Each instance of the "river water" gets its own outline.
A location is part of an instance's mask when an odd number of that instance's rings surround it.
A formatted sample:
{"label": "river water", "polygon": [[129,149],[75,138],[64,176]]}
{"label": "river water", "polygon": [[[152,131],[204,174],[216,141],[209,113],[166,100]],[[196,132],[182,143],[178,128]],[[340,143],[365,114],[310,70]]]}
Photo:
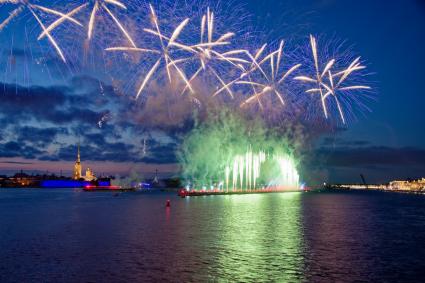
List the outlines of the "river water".
{"label": "river water", "polygon": [[[117,196],[109,193],[91,193],[57,189],[44,190],[0,189],[0,282],[203,282],[207,281],[246,282],[423,282],[425,274],[425,196],[377,192],[341,192],[295,193],[220,196],[195,197],[182,199],[171,193],[123,193]],[[166,209],[165,204],[169,198],[172,207]]]}

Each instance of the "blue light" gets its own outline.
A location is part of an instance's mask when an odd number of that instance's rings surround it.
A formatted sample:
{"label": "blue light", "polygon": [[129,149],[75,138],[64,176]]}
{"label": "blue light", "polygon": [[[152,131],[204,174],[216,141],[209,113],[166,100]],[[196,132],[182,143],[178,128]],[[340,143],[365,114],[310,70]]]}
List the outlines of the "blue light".
{"label": "blue light", "polygon": [[[41,187],[46,188],[81,188],[83,187],[92,185],[96,185],[97,184],[88,181],[65,180],[44,180],[42,181],[41,182]],[[100,181],[98,184],[100,186],[110,186],[110,182],[106,181]]]}
{"label": "blue light", "polygon": [[98,181],[98,186],[106,186],[104,187],[109,186],[111,185],[110,182],[110,181]]}

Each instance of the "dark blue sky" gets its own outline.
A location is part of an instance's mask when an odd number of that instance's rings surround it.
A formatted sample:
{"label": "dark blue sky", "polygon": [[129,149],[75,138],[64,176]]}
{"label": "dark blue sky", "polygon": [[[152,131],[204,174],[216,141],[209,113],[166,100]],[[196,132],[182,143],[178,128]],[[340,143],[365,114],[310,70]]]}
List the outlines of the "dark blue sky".
{"label": "dark blue sky", "polygon": [[[370,78],[374,83],[377,101],[368,106],[374,111],[360,118],[346,129],[322,137],[317,143],[306,168],[316,181],[323,180],[337,182],[359,181],[359,174],[364,173],[369,181],[375,182],[401,178],[425,176],[425,95],[423,86],[425,78],[425,5],[422,1],[406,0],[385,1],[377,0],[369,1],[363,0],[351,1],[333,0],[311,1],[296,1],[246,0],[246,9],[255,16],[258,25],[270,30],[273,38],[277,39],[290,37],[296,40],[307,40],[309,34],[327,35],[346,40],[349,45],[366,60],[369,70],[374,73]],[[173,171],[174,158],[170,157],[177,146],[172,132],[160,130],[149,132],[121,121],[107,124],[100,128],[97,123],[104,117],[108,118],[109,106],[124,111],[132,104],[121,98],[106,99],[98,94],[99,83],[88,74],[62,75],[70,71],[59,68],[53,57],[29,67],[29,71],[14,83],[9,74],[1,76],[12,69],[24,73],[20,67],[9,68],[11,44],[10,35],[21,38],[23,23],[0,33],[0,80],[4,86],[0,90],[3,95],[3,101],[0,105],[0,170],[6,172],[22,168],[32,170],[39,168],[53,170],[60,167],[67,171],[74,158],[73,146],[79,135],[83,143],[83,156],[99,171],[116,171],[125,172],[137,164],[141,170],[152,171],[160,164],[164,171]],[[143,141],[148,139],[149,153],[143,153]],[[103,94],[113,93],[113,87],[104,85]],[[33,88],[32,85],[46,85],[46,89]],[[19,57],[19,48],[15,48],[15,57]],[[99,164],[108,160],[108,166]]]}
{"label": "dark blue sky", "polygon": [[[370,71],[375,72],[371,79],[377,82],[377,103],[372,106],[373,112],[350,127],[345,136],[350,139],[363,139],[376,144],[392,146],[425,146],[425,112],[423,106],[425,102],[425,93],[423,85],[425,74],[425,2],[409,0],[389,1],[370,0],[344,1],[331,0],[313,1],[260,1],[265,4],[258,5],[258,1],[252,1],[249,7],[263,18],[266,14],[266,19],[276,19],[271,21],[275,33],[285,35],[285,29],[289,29],[291,34],[299,28],[303,37],[306,33],[335,35],[337,38],[346,39],[363,58],[367,60]],[[285,22],[285,15],[291,16],[288,19],[295,28],[289,28],[284,25],[283,32],[278,29],[281,21]],[[300,14],[296,18],[293,14]]]}
{"label": "dark blue sky", "polygon": [[327,138],[323,146],[326,171],[324,175],[335,181],[360,181],[358,175],[363,172],[372,181],[380,181],[395,178],[419,177],[425,175],[425,110],[425,93],[423,85],[425,78],[425,2],[409,0],[389,1],[369,0],[345,1],[331,0],[313,1],[304,0],[300,1],[260,1],[251,1],[249,7],[258,14],[260,18],[273,19],[268,22],[276,35],[287,32],[292,34],[301,31],[301,37],[308,33],[333,35],[337,38],[346,39],[363,58],[367,60],[369,69],[376,74],[370,78],[376,82],[377,102],[371,105],[373,112],[353,123],[346,131]]}

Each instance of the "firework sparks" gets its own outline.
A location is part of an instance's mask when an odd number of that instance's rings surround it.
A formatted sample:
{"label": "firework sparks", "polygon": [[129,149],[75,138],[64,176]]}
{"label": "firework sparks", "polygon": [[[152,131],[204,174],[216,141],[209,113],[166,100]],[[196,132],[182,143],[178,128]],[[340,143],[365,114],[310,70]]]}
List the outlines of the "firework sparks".
{"label": "firework sparks", "polygon": [[[254,94],[243,102],[242,101],[241,107],[254,101],[257,101],[262,108],[260,97],[268,93],[273,93],[282,105],[286,105],[280,90],[282,85],[287,78],[301,66],[301,64],[296,64],[286,71],[281,71],[281,64],[283,53],[284,42],[283,39],[280,43],[279,48],[267,55],[259,61],[260,58],[266,46],[264,46],[253,56],[249,56],[253,59],[249,71],[243,73],[241,78],[245,77],[249,80],[240,80],[235,83],[238,84],[245,84],[251,86],[254,92]],[[252,80],[250,75],[255,69],[259,71],[265,83]],[[270,72],[268,74],[262,66],[268,62]]]}
{"label": "firework sparks", "polygon": [[[330,69],[328,72],[328,78],[329,84],[322,83],[323,87],[328,91],[323,95],[323,100],[325,100],[329,97],[333,97],[337,106],[340,117],[344,125],[346,122],[345,116],[342,109],[341,104],[338,98],[338,94],[341,92],[344,92],[356,90],[367,90],[371,89],[369,86],[359,85],[341,86],[344,82],[349,76],[353,71],[364,69],[365,67],[360,65],[360,63],[355,63],[361,58],[357,58],[347,69],[334,75],[332,73]],[[339,75],[340,77],[335,84],[334,80],[338,78]]]}
{"label": "firework sparks", "polygon": [[4,29],[8,24],[24,10],[24,6],[20,6],[12,11],[9,15],[0,25],[0,31]]}
{"label": "firework sparks", "polygon": [[35,11],[37,10],[42,12],[61,17],[51,25],[54,25],[58,22],[60,23],[67,20],[76,24],[81,25],[78,21],[71,17],[72,15],[63,13],[56,10],[35,4],[34,4],[27,0],[4,0],[0,2],[0,4],[13,4],[18,6],[9,15],[0,25],[0,31],[4,29],[13,19],[17,17],[26,9],[29,11],[36,20],[43,31],[42,34],[47,37],[50,42],[56,50],[63,62],[67,63],[66,62],[65,56],[57,43],[50,33],[52,29],[48,29],[43,23],[40,18]]}
{"label": "firework sparks", "polygon": [[107,121],[110,117],[110,115],[111,114],[107,113],[106,114],[105,113],[97,123],[99,128],[102,128],[103,126]]}
{"label": "firework sparks", "polygon": [[144,138],[143,141],[143,150],[142,148],[143,157],[145,157],[147,153],[147,147],[146,138]]}
{"label": "firework sparks", "polygon": [[[245,51],[245,55],[246,53],[249,59],[250,58],[251,62],[250,66],[247,68],[245,67],[241,64],[237,64],[237,67],[242,73],[239,77],[231,81],[216,91],[213,95],[214,97],[225,90],[229,89],[231,86],[239,81],[243,78],[247,76],[250,81],[251,79],[250,73],[255,70],[257,62],[258,57],[261,55],[267,45],[268,44],[264,44],[257,52],[255,56],[254,57],[247,51]],[[260,103],[259,101],[260,105],[261,107],[261,101]],[[255,92],[255,89],[252,90]]]}
{"label": "firework sparks", "polygon": [[[88,40],[91,40],[93,36],[97,18],[99,13],[102,11],[106,12],[128,41],[132,47],[136,48],[136,44],[128,32],[119,20],[114,14],[108,7],[108,4],[112,5],[121,9],[126,10],[127,8],[124,4],[117,0],[95,0],[92,8],[91,9],[87,30],[87,36]],[[46,28],[47,31],[50,31],[58,27],[64,20],[69,18],[73,15],[77,13],[84,8],[88,7],[93,1],[88,1],[88,2],[79,6],[67,14],[63,15],[62,18],[56,21]],[[38,37],[41,38],[47,34],[43,33]]]}
{"label": "firework sparks", "polygon": [[72,19],[71,21],[75,22],[74,23],[82,27],[83,26],[80,22],[76,21],[73,21],[74,19],[71,17],[73,16],[79,12],[85,7],[88,5],[86,4],[84,4],[74,9],[68,13],[58,19],[51,24],[39,35],[38,40],[40,40],[46,36],[48,32],[49,33],[53,31],[53,30],[59,26],[65,21],[68,19]]}
{"label": "firework sparks", "polygon": [[[200,32],[200,43],[190,47],[195,51],[194,56],[198,61],[200,65],[198,68],[189,80],[189,84],[194,80],[203,72],[210,71],[217,79],[227,92],[231,98],[234,98],[233,94],[231,90],[224,81],[224,80],[218,73],[211,63],[212,61],[225,62],[229,63],[231,65],[238,67],[238,64],[245,64],[249,63],[247,60],[237,57],[238,55],[245,54],[247,50],[233,50],[221,53],[213,49],[218,46],[230,45],[229,41],[235,34],[231,32],[226,33],[220,36],[217,40],[213,40],[214,30],[214,13],[207,9],[207,14],[202,16]],[[188,89],[188,85],[182,90],[182,94]],[[190,59],[184,59],[179,62],[184,62]]]}
{"label": "firework sparks", "polygon": [[315,72],[315,78],[311,78],[306,76],[299,76],[294,79],[304,82],[311,83],[316,83],[317,87],[313,89],[308,90],[308,92],[315,92],[317,91],[320,95],[322,106],[323,111],[326,118],[328,118],[328,111],[325,103],[323,86],[322,81],[323,83],[323,78],[332,67],[336,61],[334,59],[330,60],[326,65],[323,71],[320,71],[318,56],[316,40],[314,36],[310,35],[310,44],[312,52],[314,62]]}
{"label": "firework sparks", "polygon": [[[136,47],[136,45],[131,37],[124,27],[120,22],[118,19],[111,11],[106,4],[110,4],[125,10],[126,6],[119,1],[113,0],[103,0],[105,1],[96,0],[91,11],[88,26],[87,36],[89,40],[92,38],[95,26],[97,14],[98,14],[100,10],[104,10],[112,19],[115,23],[116,25],[134,48]],[[83,4],[86,5],[88,4]]]}
{"label": "firework sparks", "polygon": [[107,48],[106,51],[117,51],[134,52],[151,53],[160,55],[153,66],[150,69],[141,84],[137,92],[136,99],[142,94],[148,83],[159,67],[162,61],[164,61],[166,71],[169,81],[172,82],[171,71],[172,66],[176,72],[186,85],[189,90],[193,93],[194,91],[190,83],[182,69],[179,68],[177,64],[178,62],[173,59],[170,54],[170,49],[173,47],[188,51],[194,51],[194,49],[186,45],[177,42],[179,36],[182,31],[189,21],[188,17],[180,23],[174,30],[171,36],[169,37],[163,35],[160,28],[158,18],[152,5],[149,5],[151,14],[151,17],[155,30],[145,28],[144,31],[158,37],[160,45],[160,49],[145,49],[136,47],[132,48],[124,47],[117,47]]}
{"label": "firework sparks", "polygon": [[307,76],[298,76],[294,79],[302,82],[316,84],[316,87],[309,89],[305,92],[313,94],[317,93],[320,94],[320,100],[322,105],[322,109],[326,118],[329,116],[326,101],[328,97],[332,97],[336,104],[341,121],[345,124],[346,120],[340,101],[338,97],[338,93],[356,90],[370,90],[370,86],[356,85],[342,86],[353,72],[365,69],[366,67],[360,64],[360,57],[356,58],[347,68],[332,75],[332,68],[335,66],[336,60],[332,59],[327,62],[323,70],[321,71],[318,57],[317,44],[315,37],[310,34],[310,43],[313,56],[315,71],[315,78]]}
{"label": "firework sparks", "polygon": [[[153,5],[149,4],[146,13],[139,13],[138,6],[122,0],[85,0],[64,12],[36,4],[36,0],[0,0],[0,5],[10,5],[13,9],[3,17],[0,26],[0,32],[17,18],[23,18],[23,14],[27,14],[36,21],[41,30],[37,40],[45,39],[63,62],[67,62],[57,40],[64,40],[74,34],[57,31],[62,25],[69,23],[82,27],[87,26],[87,31],[83,30],[84,44],[94,41],[95,31],[101,29],[100,21],[106,18],[114,29],[114,34],[106,27],[107,32],[102,33],[102,38],[96,38],[96,47],[99,39],[112,42],[117,34],[125,43],[111,44],[105,50],[109,52],[123,52],[126,64],[132,54],[142,55],[144,60],[135,65],[144,75],[137,84],[135,96],[137,98],[144,93],[154,77],[164,73],[160,80],[179,81],[177,92],[195,94],[193,86],[195,81],[209,82],[214,81],[212,97],[215,97],[223,92],[232,100],[236,94],[246,91],[247,95],[238,102],[238,108],[258,103],[260,109],[274,105],[287,105],[293,98],[287,94],[302,85],[306,85],[307,92],[317,99],[316,111],[304,111],[318,113],[328,119],[332,112],[338,113],[339,118],[345,123],[354,104],[365,107],[353,93],[372,89],[367,84],[356,82],[356,78],[361,80],[359,71],[365,69],[359,58],[355,59],[338,51],[337,55],[326,57],[327,50],[319,52],[318,43],[315,37],[311,35],[308,48],[310,64],[302,64],[308,70],[305,75],[299,75],[301,63],[282,64],[288,58],[293,58],[282,40],[276,48],[269,51],[268,45],[264,44],[255,52],[251,53],[248,41],[241,39],[251,35],[245,33],[239,18],[235,27],[228,18],[230,13],[225,12],[214,14],[219,8],[210,9],[212,3],[205,1],[204,5],[194,8],[192,4],[182,8],[177,4],[160,6],[161,22]],[[148,35],[150,41],[146,41],[141,37],[134,41],[125,27],[127,22],[116,15],[116,11],[123,12],[130,17],[126,19],[137,25],[141,24],[143,36]],[[139,72],[133,72],[131,76],[123,78],[122,83],[126,93],[133,79],[139,80]],[[105,70],[117,61],[120,57],[107,58]],[[191,25],[188,20],[193,16],[201,20],[198,25]],[[85,17],[84,21],[77,17],[84,9]],[[146,24],[145,14],[149,16],[150,24]],[[122,75],[123,69],[121,64],[117,71]],[[106,59],[96,56],[95,60]],[[195,95],[189,97],[195,102]],[[296,98],[304,99],[301,95]],[[44,23],[47,17],[48,24]],[[73,65],[71,60],[69,66]]]}

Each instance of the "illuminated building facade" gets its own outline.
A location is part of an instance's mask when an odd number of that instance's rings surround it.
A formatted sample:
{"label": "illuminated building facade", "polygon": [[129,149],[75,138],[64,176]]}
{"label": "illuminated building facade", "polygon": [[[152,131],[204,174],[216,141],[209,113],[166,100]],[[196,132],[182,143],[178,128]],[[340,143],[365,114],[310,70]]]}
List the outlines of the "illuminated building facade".
{"label": "illuminated building facade", "polygon": [[389,188],[393,190],[408,191],[418,191],[425,190],[425,178],[423,178],[421,179],[409,181],[393,181],[389,183]]}
{"label": "illuminated building facade", "polygon": [[363,184],[339,184],[326,186],[335,189],[341,189],[376,190],[396,191],[411,192],[418,192],[425,193],[425,178],[414,180],[398,180],[392,181],[387,184],[367,184],[369,185]]}
{"label": "illuminated building facade", "polygon": [[89,168],[88,169],[87,167],[86,172],[84,177],[85,181],[92,181],[96,179],[96,176],[95,176],[93,171]]}
{"label": "illuminated building facade", "polygon": [[82,175],[82,166],[80,156],[80,146],[78,143],[77,154],[77,158],[75,164],[74,163],[73,179],[76,180],[84,179],[86,181],[95,181],[96,179],[96,177],[93,171],[89,168],[86,169],[85,176]]}

